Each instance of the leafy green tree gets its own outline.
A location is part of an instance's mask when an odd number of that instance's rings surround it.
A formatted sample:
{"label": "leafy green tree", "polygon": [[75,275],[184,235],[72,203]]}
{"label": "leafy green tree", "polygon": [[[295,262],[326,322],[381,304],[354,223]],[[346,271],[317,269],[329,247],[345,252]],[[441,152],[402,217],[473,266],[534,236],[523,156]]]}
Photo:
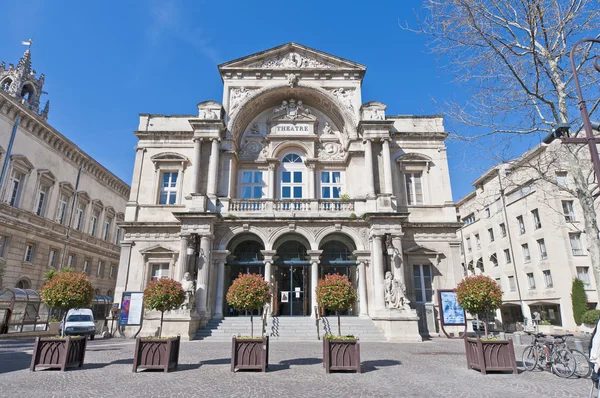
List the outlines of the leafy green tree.
{"label": "leafy green tree", "polygon": [[164,312],[179,308],[185,302],[185,293],[182,287],[181,283],[169,278],[162,278],[150,283],[144,292],[144,303],[147,309],[157,310],[161,312],[159,335],[161,338],[163,324]]}
{"label": "leafy green tree", "polygon": [[234,280],[227,293],[226,299],[231,307],[238,311],[250,311],[251,329],[251,338],[253,338],[253,318],[252,311],[262,309],[271,299],[271,287],[269,283],[264,280],[263,276],[256,274],[244,274],[240,273],[238,277]]}
{"label": "leafy green tree", "polygon": [[338,323],[338,335],[341,336],[340,315],[339,316],[340,311],[344,311],[350,309],[354,303],[357,296],[356,291],[346,275],[334,274],[327,274],[324,279],[319,280],[317,287],[317,301],[320,307],[323,307],[336,312]]}
{"label": "leafy green tree", "polygon": [[588,311],[587,302],[587,298],[584,287],[583,283],[580,279],[574,278],[572,284],[572,288],[571,297],[572,303],[573,315],[576,325],[581,325],[582,321],[582,317],[584,313]]}
{"label": "leafy green tree", "polygon": [[[499,285],[489,277],[481,275],[464,278],[458,285],[456,290],[457,294],[457,300],[461,307],[472,314],[483,315],[490,312],[496,311],[502,303],[502,297],[503,293]],[[488,338],[488,331],[487,322],[484,322],[485,338]]]}

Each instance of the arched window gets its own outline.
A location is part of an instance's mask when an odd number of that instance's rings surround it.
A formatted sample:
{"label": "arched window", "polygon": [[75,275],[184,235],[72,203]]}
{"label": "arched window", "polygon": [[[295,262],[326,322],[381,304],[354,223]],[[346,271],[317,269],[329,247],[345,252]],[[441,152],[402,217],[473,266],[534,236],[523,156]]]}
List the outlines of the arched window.
{"label": "arched window", "polygon": [[300,155],[293,153],[289,153],[283,157],[281,166],[280,177],[280,195],[281,199],[300,199],[304,197],[305,187],[305,166]]}
{"label": "arched window", "polygon": [[32,97],[34,95],[34,91],[33,87],[29,84],[25,84],[22,89],[21,96],[23,98],[24,98],[29,101]]}
{"label": "arched window", "polygon": [[282,159],[282,163],[302,163],[302,160],[300,156],[296,154],[292,153],[287,155]]}
{"label": "arched window", "polygon": [[1,82],[3,83],[0,83],[0,89],[5,90],[3,91],[8,91],[12,83],[12,81],[10,78],[6,78],[6,79]]}
{"label": "arched window", "polygon": [[30,289],[31,285],[29,281],[26,279],[20,279],[16,284],[16,288],[23,289]]}

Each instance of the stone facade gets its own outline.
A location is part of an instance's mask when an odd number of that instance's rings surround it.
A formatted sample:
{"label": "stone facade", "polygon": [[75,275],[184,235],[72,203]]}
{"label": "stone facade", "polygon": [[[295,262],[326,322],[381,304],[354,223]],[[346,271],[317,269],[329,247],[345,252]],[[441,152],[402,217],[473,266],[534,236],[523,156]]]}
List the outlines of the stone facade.
{"label": "stone facade", "polygon": [[[41,116],[34,105],[39,102],[43,81],[43,74],[29,102],[23,100],[23,96],[13,90],[20,82],[12,73],[11,90],[0,90],[0,162],[3,166],[4,176],[0,190],[0,264],[2,268],[1,287],[40,289],[44,282],[44,273],[68,266],[88,274],[98,295],[114,296],[120,251],[119,242],[122,233],[116,224],[124,219],[125,204],[129,196],[129,186],[114,175],[53,128],[46,121],[47,113]],[[13,146],[9,149],[13,128],[18,123]],[[24,57],[28,62],[19,62],[30,68],[30,55],[28,49]],[[3,66],[0,70],[0,82],[4,78]]]}
{"label": "stone facade", "polygon": [[[541,320],[545,320],[558,327],[573,331],[577,326],[574,321],[570,296],[573,278],[583,279],[590,308],[595,308],[598,302],[593,273],[583,230],[583,216],[577,198],[567,190],[574,189],[574,183],[560,155],[562,148],[558,142],[550,146],[540,146],[514,161],[496,166],[478,178],[472,185],[477,189],[457,202],[458,217],[466,223],[459,233],[463,243],[462,263],[464,272],[470,274],[485,274],[496,280],[504,292],[502,309],[497,312],[497,321],[510,330],[515,328],[517,322],[531,322],[533,312],[538,312]],[[540,178],[539,170],[544,171],[544,178]]]}
{"label": "stone facade", "polygon": [[[391,316],[397,324],[400,318],[417,326],[415,309],[419,312],[421,333],[437,333],[435,306],[437,288],[453,288],[461,277],[455,210],[451,193],[442,116],[388,116],[384,104],[377,102],[362,103],[361,87],[366,68],[362,65],[293,43],[288,44],[219,65],[224,86],[222,104],[211,100],[199,103],[197,116],[140,115],[131,197],[126,207],[123,242],[116,297],[125,291],[142,291],[153,278],[170,277],[180,281],[188,271],[196,281],[193,308],[171,315],[180,321],[187,316],[192,319],[189,334],[209,319],[238,314],[223,300],[229,285],[239,272],[261,273],[273,286],[274,298],[269,310],[272,316],[298,315],[315,316],[316,299],[313,291],[319,278],[332,271],[348,275],[358,290],[359,299],[348,315],[378,318],[383,322]],[[384,277],[386,271],[393,272],[400,294],[406,295],[412,307],[398,318],[399,308],[389,308]]]}

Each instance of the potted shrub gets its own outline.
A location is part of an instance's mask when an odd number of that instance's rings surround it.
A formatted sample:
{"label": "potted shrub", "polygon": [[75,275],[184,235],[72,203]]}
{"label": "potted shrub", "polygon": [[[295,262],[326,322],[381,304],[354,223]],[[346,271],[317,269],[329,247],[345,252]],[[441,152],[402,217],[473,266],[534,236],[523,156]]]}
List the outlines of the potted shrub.
{"label": "potted shrub", "polygon": [[[93,287],[86,274],[74,272],[70,269],[66,269],[53,274],[42,287],[40,294],[43,302],[49,307],[64,310],[63,326],[69,309],[76,308],[85,308],[90,306],[93,298]],[[63,371],[70,367],[79,367],[83,366],[87,341],[85,336],[64,337],[65,330],[64,326],[61,337],[37,337],[35,341],[30,369],[34,372],[37,366],[48,368],[58,368]]]}
{"label": "potted shrub", "polygon": [[181,307],[185,300],[185,293],[180,283],[170,278],[162,278],[150,283],[144,292],[144,303],[145,307],[152,310],[156,310],[161,312],[160,324],[158,337],[137,337],[134,355],[133,372],[137,372],[138,369],[160,369],[166,372],[177,367],[178,363],[180,346],[180,336],[162,338],[163,320],[165,311],[170,311]]}
{"label": "potted shrub", "polygon": [[582,326],[583,327],[585,328],[584,331],[590,333],[592,332],[594,328],[597,324],[599,319],[600,319],[600,310],[589,310],[585,312],[581,318]]}
{"label": "potted shrub", "polygon": [[[512,370],[514,374],[518,374],[513,343],[512,339],[502,340],[488,337],[488,323],[484,321],[485,339],[465,337],[465,345],[468,369],[479,369],[483,375],[490,371],[508,371]],[[487,276],[479,275],[464,278],[457,286],[457,300],[460,306],[471,314],[483,316],[498,309],[502,302],[502,290],[496,282]]]}
{"label": "potted shrub", "polygon": [[241,274],[234,280],[226,295],[226,299],[230,306],[238,311],[250,311],[251,332],[250,337],[234,336],[232,340],[232,352],[231,371],[244,370],[259,370],[266,372],[268,365],[268,359],[269,343],[268,336],[262,336],[259,338],[254,338],[253,333],[253,320],[252,311],[262,309],[271,299],[271,287],[269,283],[265,281],[263,275],[253,274]]}
{"label": "potted shrub", "polygon": [[356,291],[346,275],[330,274],[323,279],[319,280],[317,287],[317,301],[320,308],[325,308],[336,312],[338,328],[338,335],[325,335],[323,342],[323,363],[327,373],[333,370],[345,370],[361,372],[360,363],[360,344],[359,339],[353,336],[342,336],[341,332],[340,317],[340,311],[344,311],[350,309],[355,301],[357,296]]}

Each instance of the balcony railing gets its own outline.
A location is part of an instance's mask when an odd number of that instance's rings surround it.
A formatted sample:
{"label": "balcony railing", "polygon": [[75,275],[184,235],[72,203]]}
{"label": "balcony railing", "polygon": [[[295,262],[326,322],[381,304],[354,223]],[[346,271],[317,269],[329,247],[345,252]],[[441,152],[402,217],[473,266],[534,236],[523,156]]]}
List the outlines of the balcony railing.
{"label": "balcony railing", "polygon": [[232,199],[229,202],[228,211],[231,212],[319,212],[329,212],[350,213],[355,211],[355,201],[330,200],[322,199]]}

